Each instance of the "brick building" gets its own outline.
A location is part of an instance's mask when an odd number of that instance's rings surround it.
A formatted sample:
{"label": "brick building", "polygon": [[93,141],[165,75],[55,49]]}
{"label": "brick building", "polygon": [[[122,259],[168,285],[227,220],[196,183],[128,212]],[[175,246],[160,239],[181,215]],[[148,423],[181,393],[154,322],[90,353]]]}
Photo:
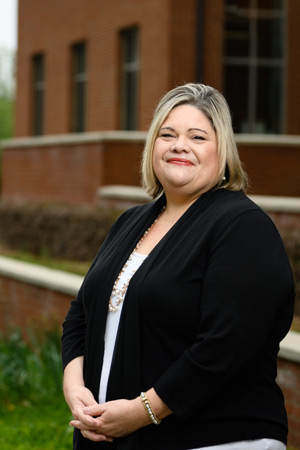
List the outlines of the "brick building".
{"label": "brick building", "polygon": [[[158,100],[168,89],[185,82],[203,82],[219,89],[224,93],[232,109],[235,131],[241,136],[241,156],[252,181],[253,192],[259,194],[300,196],[299,172],[300,168],[300,126],[297,112],[300,99],[300,63],[298,45],[300,34],[298,23],[300,4],[297,0],[45,0],[19,0],[19,40],[15,118],[15,139],[4,144],[3,166],[4,170],[2,193],[4,198],[18,197],[59,199],[72,202],[93,202],[95,198],[95,186],[115,183],[138,184],[139,161],[144,137],[134,130],[146,131]],[[108,173],[104,163],[108,147],[113,161]],[[81,175],[81,195],[71,189]],[[109,139],[101,131],[116,131]],[[130,146],[129,157],[126,150]]]}

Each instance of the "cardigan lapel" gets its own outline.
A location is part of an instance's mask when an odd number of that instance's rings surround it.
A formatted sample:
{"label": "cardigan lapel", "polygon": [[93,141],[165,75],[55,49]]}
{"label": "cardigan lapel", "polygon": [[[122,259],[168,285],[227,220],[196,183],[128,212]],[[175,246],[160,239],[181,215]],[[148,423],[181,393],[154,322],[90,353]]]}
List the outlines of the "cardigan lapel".
{"label": "cardigan lapel", "polygon": [[[93,291],[92,305],[87,326],[84,366],[85,384],[93,393],[96,399],[98,398],[99,385],[103,359],[105,326],[108,309],[109,300],[114,282],[143,233],[151,224],[155,220],[165,201],[163,196],[155,202],[148,204],[136,209],[128,220],[119,228],[117,232],[112,231],[112,233],[104,244],[99,253],[97,262],[94,269],[95,273],[95,285]],[[113,393],[119,391],[121,360],[115,378],[112,371],[111,381],[108,387],[108,398],[122,398]],[[129,326],[135,336],[134,329],[135,327],[132,315]],[[123,310],[120,325],[120,333],[122,329],[123,317]],[[127,385],[127,379],[122,383]],[[111,389],[110,385],[115,386]],[[137,315],[137,311],[133,314]]]}

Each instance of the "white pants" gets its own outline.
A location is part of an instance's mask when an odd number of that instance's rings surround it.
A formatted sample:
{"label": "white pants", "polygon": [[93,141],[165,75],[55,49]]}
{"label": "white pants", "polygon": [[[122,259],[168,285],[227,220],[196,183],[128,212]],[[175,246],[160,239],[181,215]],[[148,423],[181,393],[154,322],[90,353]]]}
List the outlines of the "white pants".
{"label": "white pants", "polygon": [[285,444],[277,440],[269,439],[265,438],[265,439],[250,440],[234,442],[225,444],[218,445],[199,448],[194,450],[286,450]]}

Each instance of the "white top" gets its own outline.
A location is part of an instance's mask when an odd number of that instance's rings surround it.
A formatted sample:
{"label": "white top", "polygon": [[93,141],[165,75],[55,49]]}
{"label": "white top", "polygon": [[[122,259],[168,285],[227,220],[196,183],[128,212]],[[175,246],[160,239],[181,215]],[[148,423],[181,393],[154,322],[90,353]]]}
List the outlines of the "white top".
{"label": "white top", "polygon": [[[105,348],[104,349],[103,363],[99,391],[99,403],[104,403],[106,400],[107,387],[110,371],[116,339],[123,303],[121,302],[116,312],[108,312],[106,326],[104,341]],[[115,289],[121,290],[125,284],[131,279],[133,275],[138,269],[148,255],[143,255],[136,252],[133,252],[124,267],[117,285]],[[117,300],[116,296],[112,293],[112,302],[115,306]],[[126,292],[124,292],[124,297],[125,299]]]}
{"label": "white top", "polygon": [[285,444],[277,440],[262,438],[264,439],[248,440],[235,442],[213,446],[203,447],[196,449],[191,450],[286,450]]}
{"label": "white top", "polygon": [[[105,403],[108,382],[113,355],[122,309],[123,302],[121,302],[116,312],[108,312],[106,326],[104,342],[105,347],[104,350],[103,362],[99,392],[99,403]],[[258,440],[246,441],[241,441],[213,446],[191,449],[194,450],[286,450],[286,445],[279,441],[271,439],[256,439]],[[141,265],[148,255],[143,255],[133,251],[124,267],[116,287],[117,290],[122,290],[123,286],[129,281]],[[112,302],[115,306],[117,299],[113,292],[112,295]],[[126,291],[122,294],[125,300]]]}

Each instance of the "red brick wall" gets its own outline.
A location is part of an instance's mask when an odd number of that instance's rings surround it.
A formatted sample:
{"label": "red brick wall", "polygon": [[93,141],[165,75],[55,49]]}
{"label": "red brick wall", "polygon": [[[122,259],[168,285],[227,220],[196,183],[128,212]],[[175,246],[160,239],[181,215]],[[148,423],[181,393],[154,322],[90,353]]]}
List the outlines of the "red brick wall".
{"label": "red brick wall", "polygon": [[102,184],[101,160],[102,152],[102,148],[100,144],[86,146],[82,145],[36,148],[19,148],[9,150],[4,152],[3,161],[2,197],[5,199],[12,198],[22,198],[30,200],[55,200],[59,202],[76,203],[92,202],[95,198],[97,188]]}
{"label": "red brick wall", "polygon": [[203,76],[203,80],[199,80],[204,83],[212,86],[221,91],[223,88],[223,50],[224,28],[224,2],[217,0],[205,0],[205,20],[204,22],[205,26],[204,37]]}
{"label": "red brick wall", "polygon": [[70,306],[71,297],[65,294],[29,284],[9,278],[0,275],[0,326],[1,332],[7,332],[17,327],[21,328],[25,334],[27,327],[39,325],[41,328],[62,322]]}
{"label": "red brick wall", "polygon": [[[2,188],[2,199],[50,200],[75,204],[92,203],[96,202],[96,193],[99,186],[115,184],[140,185],[140,163],[143,146],[143,141],[135,142],[124,142],[112,142],[106,141],[98,143],[59,145],[25,148],[10,148],[4,149],[2,160],[3,167]],[[250,177],[252,194],[280,196],[300,196],[300,147],[260,145],[251,145],[239,144],[241,158]]]}
{"label": "red brick wall", "polygon": [[[95,0],[86,0],[83,5],[82,0],[55,0],[44,2],[37,0],[19,0],[19,37],[15,136],[23,136],[32,135],[31,110],[31,59],[34,54],[41,52],[45,54],[46,73],[45,108],[45,125],[44,134],[56,134],[70,131],[70,68],[70,55],[71,47],[75,42],[85,41],[87,45],[87,131],[119,129],[119,84],[120,80],[119,65],[119,31],[132,26],[138,26],[140,30],[140,64],[139,95],[140,129],[146,129],[150,122],[153,111],[160,96],[178,81],[194,81],[195,13],[195,0],[188,2],[177,0],[128,0],[124,2],[117,0],[102,2]],[[183,14],[185,26],[177,26]]]}
{"label": "red brick wall", "polygon": [[3,154],[2,199],[50,200],[63,203],[76,204],[86,204],[95,202],[98,188],[103,185],[112,184],[120,184],[139,185],[140,179],[140,162],[143,145],[142,143],[115,143],[108,142],[104,143],[73,145],[61,145],[26,148],[12,148],[4,150]]}
{"label": "red brick wall", "polygon": [[[19,327],[26,333],[26,327],[39,324],[40,326],[45,327],[54,323],[62,323],[69,308],[72,297],[64,294],[39,287],[5,277],[0,275],[0,327],[1,331],[8,331],[12,328]],[[289,445],[300,449],[300,364],[280,359],[278,371],[278,382],[284,393],[289,422],[289,436],[288,443]]]}
{"label": "red brick wall", "polygon": [[[83,3],[81,0],[55,0],[44,2],[37,0],[19,0],[19,35],[17,92],[16,113],[16,136],[31,135],[31,120],[30,116],[31,94],[31,58],[34,53],[45,52],[46,61],[45,134],[56,134],[70,131],[70,57],[71,45],[84,40],[87,44],[87,70],[88,76],[87,109],[87,131],[94,130],[117,129],[119,125],[118,103],[119,79],[119,43],[118,36],[121,29],[135,25],[141,26],[140,58],[143,69],[150,65],[144,64],[150,55],[152,71],[145,78],[140,78],[141,108],[146,104],[151,111],[162,91],[168,88],[167,81],[169,56],[166,58],[169,35],[168,24],[168,0],[155,0],[147,1],[131,0],[124,2],[113,0],[106,2],[95,0],[88,0]],[[152,42],[151,50],[153,50],[153,40],[159,36],[159,45],[155,45],[155,51],[151,53],[148,42]],[[145,128],[145,118],[141,126]],[[145,117],[142,110],[141,118]]]}
{"label": "red brick wall", "polygon": [[181,0],[172,0],[172,6],[169,12],[171,24],[171,48],[170,69],[170,88],[188,82],[200,81],[195,79],[196,69],[196,62],[197,58],[196,54],[197,12],[197,4],[196,0],[183,1]]}
{"label": "red brick wall", "polygon": [[300,147],[291,147],[283,145],[260,145],[254,146],[241,144],[238,145],[240,157],[250,178],[251,190],[251,194],[281,196],[300,196]]}
{"label": "red brick wall", "polygon": [[118,143],[106,143],[103,150],[103,185],[121,184],[126,185],[140,185],[140,166],[142,153],[144,145],[143,142],[139,143]]}

